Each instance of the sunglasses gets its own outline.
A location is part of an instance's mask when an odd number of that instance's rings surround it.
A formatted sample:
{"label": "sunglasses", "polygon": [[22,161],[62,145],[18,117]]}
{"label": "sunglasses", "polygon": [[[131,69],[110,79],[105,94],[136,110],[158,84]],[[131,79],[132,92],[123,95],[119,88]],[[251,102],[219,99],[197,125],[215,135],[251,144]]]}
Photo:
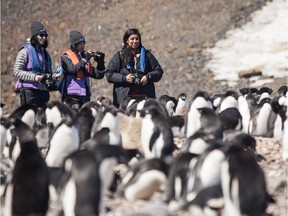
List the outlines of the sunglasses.
{"label": "sunglasses", "polygon": [[46,39],[48,36],[48,34],[46,33],[41,33],[37,35],[41,37],[41,38],[45,37]]}

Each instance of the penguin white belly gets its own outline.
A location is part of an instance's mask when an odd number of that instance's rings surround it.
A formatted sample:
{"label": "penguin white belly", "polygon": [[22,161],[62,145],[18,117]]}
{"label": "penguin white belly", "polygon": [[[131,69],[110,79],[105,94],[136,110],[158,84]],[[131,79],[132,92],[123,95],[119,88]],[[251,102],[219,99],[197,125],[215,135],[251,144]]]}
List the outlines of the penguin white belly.
{"label": "penguin white belly", "polygon": [[267,127],[269,115],[272,109],[270,104],[266,103],[267,104],[264,104],[260,111],[257,119],[257,123],[255,133],[255,135],[263,135],[267,133]]}
{"label": "penguin white belly", "polygon": [[164,146],[164,141],[163,136],[161,133],[159,137],[154,144],[152,149],[152,153],[153,157],[158,158],[162,157],[161,156],[161,153]]}
{"label": "penguin white belly", "polygon": [[146,199],[152,196],[154,192],[158,190],[160,186],[166,182],[166,177],[164,173],[160,171],[156,170],[150,170],[140,175],[136,182],[133,184],[129,185],[126,189],[124,194],[126,199],[130,201],[133,201],[137,199]]}
{"label": "penguin white belly", "polygon": [[25,123],[32,129],[35,121],[35,113],[34,111],[30,109],[29,111],[28,109],[22,117],[21,120]]}
{"label": "penguin white belly", "polygon": [[47,166],[54,167],[61,167],[63,164],[63,160],[70,154],[75,151],[79,148],[79,142],[78,129],[73,126],[71,128],[66,125],[67,124],[62,124],[57,130],[52,138],[50,142],[50,147],[49,151],[45,160],[46,160]]}
{"label": "penguin white belly", "polygon": [[[228,161],[224,161],[222,164],[221,169],[221,183],[223,192],[224,204],[225,208],[224,209],[224,216],[229,216],[231,215],[240,216],[239,209],[238,210],[232,201],[232,197],[234,197],[237,196],[238,192],[236,190],[235,184],[232,185],[233,189],[233,191],[231,191],[230,185],[231,177],[229,171],[229,166]],[[230,190],[232,194],[232,196],[231,198],[230,194]]]}
{"label": "penguin white belly", "polygon": [[280,116],[281,115],[277,115],[277,117],[274,124],[273,135],[274,138],[281,139],[283,136],[282,124],[282,120]]}
{"label": "penguin white belly", "polygon": [[62,197],[63,207],[64,215],[67,216],[75,216],[75,211],[74,211],[76,203],[76,188],[74,180],[71,177],[70,179],[67,183],[63,192]]}
{"label": "penguin white belly", "polygon": [[201,171],[200,176],[202,185],[204,188],[210,186],[216,185],[216,184],[220,183],[221,165],[222,161],[224,160],[225,156],[223,152],[219,150],[215,150],[208,154],[201,167]]}
{"label": "penguin white belly", "polygon": [[114,175],[114,170],[113,168],[118,164],[116,158],[107,158],[102,161],[100,166],[99,168],[99,172],[101,180],[101,186],[103,191],[105,192],[108,190],[112,183]]}
{"label": "penguin white belly", "polygon": [[5,197],[5,202],[2,210],[5,216],[12,216],[12,207],[13,191],[13,185],[11,184],[9,184],[6,190]]}
{"label": "penguin white belly", "polygon": [[145,116],[143,120],[142,120],[141,137],[141,144],[144,152],[145,158],[152,158],[153,156],[153,155],[149,148],[150,139],[151,139],[153,132],[154,125],[151,119],[151,117]]}

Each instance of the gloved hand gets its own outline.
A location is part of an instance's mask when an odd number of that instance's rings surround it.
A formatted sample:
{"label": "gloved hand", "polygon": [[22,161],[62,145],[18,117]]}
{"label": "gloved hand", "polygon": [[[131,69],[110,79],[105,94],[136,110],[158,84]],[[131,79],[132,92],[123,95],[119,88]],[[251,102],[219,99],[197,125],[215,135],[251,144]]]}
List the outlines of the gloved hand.
{"label": "gloved hand", "polygon": [[98,52],[94,52],[93,55],[94,60],[99,64],[100,63],[104,63],[105,57],[105,53],[97,51]]}

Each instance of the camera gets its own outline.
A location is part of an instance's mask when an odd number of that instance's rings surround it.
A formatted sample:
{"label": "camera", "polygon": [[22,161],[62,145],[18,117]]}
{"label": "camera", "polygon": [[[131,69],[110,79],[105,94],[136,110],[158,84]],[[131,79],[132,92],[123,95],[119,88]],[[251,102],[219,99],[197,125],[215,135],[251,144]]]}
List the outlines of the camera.
{"label": "camera", "polygon": [[133,83],[138,86],[142,86],[141,80],[143,76],[139,71],[134,69],[135,68],[130,68],[130,72],[133,76],[134,74],[135,79],[134,77],[134,81]]}
{"label": "camera", "polygon": [[57,87],[56,79],[55,81],[52,77],[52,75],[45,73],[47,74],[44,74],[42,79],[41,82],[45,84],[45,85],[49,92],[50,91],[54,91],[58,90],[58,85]]}
{"label": "camera", "polygon": [[94,51],[93,53],[92,51],[92,56],[96,62],[99,62],[104,61],[105,55],[105,54],[99,51]]}
{"label": "camera", "polygon": [[135,76],[134,83],[134,84],[138,86],[142,86],[141,79],[141,75],[139,73],[135,73],[134,76]]}

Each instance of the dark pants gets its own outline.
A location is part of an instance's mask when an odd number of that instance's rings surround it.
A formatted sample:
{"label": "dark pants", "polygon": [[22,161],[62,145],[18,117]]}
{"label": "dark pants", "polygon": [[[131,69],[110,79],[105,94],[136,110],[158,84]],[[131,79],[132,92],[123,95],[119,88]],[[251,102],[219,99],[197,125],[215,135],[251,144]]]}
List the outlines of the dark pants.
{"label": "dark pants", "polygon": [[64,97],[62,97],[62,102],[66,104],[70,107],[73,108],[73,107],[77,108],[81,108],[83,104],[90,101],[90,96],[80,96],[72,95],[68,95]]}
{"label": "dark pants", "polygon": [[28,104],[34,105],[38,107],[45,107],[47,102],[49,101],[49,91],[44,91],[35,89],[31,89],[21,88],[20,91],[20,101],[21,105]]}

